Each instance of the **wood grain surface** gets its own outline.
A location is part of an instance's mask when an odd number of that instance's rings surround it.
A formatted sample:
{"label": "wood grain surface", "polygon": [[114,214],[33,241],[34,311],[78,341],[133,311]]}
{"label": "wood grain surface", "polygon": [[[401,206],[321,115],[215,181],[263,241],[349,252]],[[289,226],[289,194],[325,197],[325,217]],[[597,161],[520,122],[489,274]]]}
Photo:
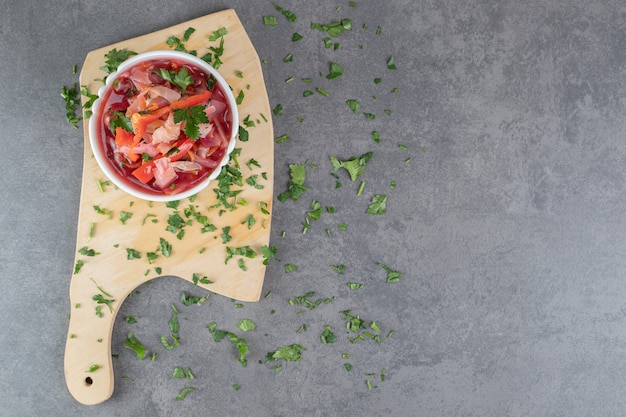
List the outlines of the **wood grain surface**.
{"label": "wood grain surface", "polygon": [[[114,383],[110,342],[115,317],[124,299],[138,286],[161,275],[177,276],[218,294],[242,301],[257,301],[260,297],[265,271],[260,248],[269,244],[273,189],[273,131],[270,108],[259,58],[234,10],[225,10],[146,35],[94,50],[87,55],[80,74],[80,83],[94,93],[102,84],[100,80],[106,75],[100,68],[105,64],[105,54],[113,48],[142,52],[169,48],[165,41],[172,35],[181,39],[189,27],[196,29],[184,44],[187,50],[196,50],[200,57],[219,44],[219,40],[209,41],[209,35],[225,26],[223,64],[218,70],[230,85],[236,97],[243,90],[244,98],[239,107],[240,121],[248,117],[256,126],[248,128],[249,141],[236,143],[241,153],[229,166],[238,168],[244,180],[242,185],[232,188],[239,191],[233,210],[213,207],[218,201],[214,189],[218,186],[212,183],[193,199],[184,199],[174,208],[165,204],[139,200],[106,183],[106,178],[93,157],[89,143],[87,121],[84,126],[85,142],[83,176],[77,235],[77,252],[75,261],[84,265],[71,276],[70,303],[71,311],[65,355],[65,375],[68,388],[76,400],[84,404],[99,404],[111,397]],[[169,216],[177,214],[186,221],[183,239],[167,229]],[[248,247],[258,255],[254,258],[235,256],[226,263],[227,247],[234,248]],[[197,215],[206,216],[216,231],[206,232],[197,220]],[[171,255],[159,249],[164,239],[171,247]],[[228,227],[231,240],[225,244],[222,238],[223,229]],[[111,301],[110,306],[96,303],[95,295]],[[244,181],[251,177],[256,178],[256,187]],[[124,222],[121,213],[131,213]],[[130,254],[138,254],[139,258],[128,259]],[[99,304],[102,318],[95,313]],[[97,254],[88,257],[90,249]]]}

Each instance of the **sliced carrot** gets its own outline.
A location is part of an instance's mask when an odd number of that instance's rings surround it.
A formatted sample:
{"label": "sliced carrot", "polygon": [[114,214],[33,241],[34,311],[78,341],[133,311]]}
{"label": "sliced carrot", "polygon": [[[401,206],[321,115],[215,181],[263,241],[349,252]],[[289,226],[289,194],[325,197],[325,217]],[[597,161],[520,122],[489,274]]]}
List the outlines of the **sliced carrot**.
{"label": "sliced carrot", "polygon": [[190,107],[198,105],[203,103],[207,101],[211,97],[212,93],[210,90],[205,90],[204,92],[197,95],[191,96],[180,100],[173,103],[169,106],[172,109],[178,109]]}
{"label": "sliced carrot", "polygon": [[171,109],[167,106],[150,113],[141,114],[139,113],[134,113],[131,117],[131,121],[135,134],[133,140],[133,145],[137,145],[140,141],[146,131],[147,126],[151,123],[159,119],[168,113]]}

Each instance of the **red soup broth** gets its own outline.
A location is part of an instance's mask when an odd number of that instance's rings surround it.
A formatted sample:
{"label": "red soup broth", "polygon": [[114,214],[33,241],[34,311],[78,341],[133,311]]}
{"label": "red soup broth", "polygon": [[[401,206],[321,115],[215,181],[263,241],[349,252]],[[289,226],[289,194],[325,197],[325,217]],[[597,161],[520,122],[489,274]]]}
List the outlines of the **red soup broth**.
{"label": "red soup broth", "polygon": [[[225,94],[220,85],[211,74],[196,66],[180,60],[150,60],[139,63],[120,73],[102,98],[99,113],[93,117],[98,118],[100,136],[98,141],[110,165],[122,178],[129,187],[155,195],[169,195],[181,193],[205,179],[218,167],[226,153],[232,133],[232,114]],[[165,107],[177,99],[173,91],[180,95],[179,100],[205,93],[207,89],[211,91],[211,97],[203,104],[210,123],[202,124],[201,135],[198,139],[188,139],[182,127],[176,136],[176,127],[172,126],[173,116],[167,116],[175,135],[170,142],[158,143],[159,149],[167,148],[168,144],[173,146],[168,152],[156,154],[153,138],[148,132],[143,137],[139,146],[131,149],[143,151],[137,160],[129,160],[129,150],[116,143],[116,128],[111,129],[112,118],[129,117],[136,111],[136,100],[145,100],[149,110]],[[164,165],[163,161],[156,161],[164,157],[176,160],[175,179],[163,185],[167,179],[162,179],[160,185],[157,178],[144,183],[136,178],[133,174],[142,164],[152,160],[154,165]],[[182,94],[179,88],[159,75],[161,70],[172,71],[180,71],[184,68],[192,79]],[[154,94],[156,90],[168,92],[162,95]],[[157,123],[167,123],[165,115]],[[178,152],[178,145],[186,152]],[[143,110],[138,113],[143,114],[149,111]],[[192,148],[187,150],[192,140]]]}

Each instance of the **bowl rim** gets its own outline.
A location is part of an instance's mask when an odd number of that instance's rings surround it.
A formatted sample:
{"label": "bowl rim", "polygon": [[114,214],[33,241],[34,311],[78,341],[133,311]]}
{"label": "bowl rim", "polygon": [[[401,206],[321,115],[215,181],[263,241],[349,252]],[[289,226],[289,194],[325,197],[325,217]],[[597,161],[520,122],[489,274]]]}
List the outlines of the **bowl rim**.
{"label": "bowl rim", "polygon": [[[97,98],[92,105],[92,112],[88,126],[89,140],[93,155],[98,165],[107,177],[120,189],[133,196],[144,200],[158,202],[167,202],[179,200],[193,196],[207,187],[209,183],[218,177],[223,167],[229,162],[230,156],[235,147],[239,123],[239,114],[237,104],[229,84],[213,66],[199,58],[186,52],[166,50],[153,50],[134,55],[121,63],[116,70],[107,76],[105,84],[97,90]],[[159,59],[176,59],[187,62],[209,72],[221,86],[231,111],[231,134],[226,152],[217,167],[204,179],[190,188],[179,193],[169,194],[161,194],[142,191],[128,185],[125,180],[115,171],[111,167],[109,158],[99,152],[98,138],[99,134],[100,107],[103,98],[119,74],[139,63]]]}

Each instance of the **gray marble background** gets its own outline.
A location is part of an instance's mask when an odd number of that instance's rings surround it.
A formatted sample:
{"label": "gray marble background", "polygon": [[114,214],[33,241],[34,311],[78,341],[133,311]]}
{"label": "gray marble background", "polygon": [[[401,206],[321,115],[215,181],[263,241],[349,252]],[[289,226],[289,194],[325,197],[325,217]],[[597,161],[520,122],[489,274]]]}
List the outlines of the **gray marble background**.
{"label": "gray marble background", "polygon": [[[133,0],[108,2],[68,0],[33,2],[0,0],[0,137],[3,153],[0,181],[0,415],[5,416],[334,416],[624,416],[626,373],[626,147],[624,143],[626,80],[626,5],[617,1],[354,1],[277,2],[298,16],[290,23],[267,1],[142,2]],[[227,8],[235,8],[262,60],[271,105],[283,104],[283,116],[274,117],[275,133],[292,139],[275,147],[275,190],[282,193],[289,177],[288,164],[309,161],[318,167],[307,172],[308,191],[296,202],[274,203],[272,239],[281,261],[269,264],[263,292],[273,295],[239,309],[233,301],[213,295],[201,306],[184,307],[179,303],[180,292],[205,294],[177,277],[161,277],[124,302],[113,334],[115,392],[109,401],[91,408],[76,403],[64,386],[63,359],[69,311],[68,288],[73,266],[83,150],[82,132],[68,125],[59,89],[78,80],[71,70],[91,50]],[[214,343],[206,327],[211,321],[240,335],[235,323],[244,317],[256,321],[258,328],[244,336],[251,346],[246,369],[236,362],[236,352],[228,342]],[[348,157],[370,151],[374,154],[362,178],[366,183],[362,195],[344,173],[339,173],[343,187],[336,190],[329,156]],[[341,311],[349,309],[368,322],[374,319],[388,339],[349,343]],[[309,28],[311,22],[327,23],[343,18],[352,19],[353,30],[340,35],[338,51],[324,48],[323,34]],[[284,364],[280,373],[262,361],[268,351],[296,342],[305,348],[301,362]],[[169,352],[161,347],[158,335],[168,333],[172,302],[180,309],[181,346]],[[324,213],[304,236],[301,225],[312,199],[337,208],[337,214]],[[334,301],[302,314],[288,300],[309,291]],[[122,345],[129,329],[159,358],[141,361]],[[373,194],[388,195],[387,213],[381,217],[364,214]],[[387,284],[378,261],[404,273],[399,283]],[[170,377],[175,366],[191,367],[197,379],[188,382]],[[377,115],[375,121],[351,113],[344,100],[359,99],[362,111]],[[345,75],[332,81],[324,78],[331,60],[343,66]],[[319,339],[324,325],[331,325],[338,342],[324,346]],[[330,93],[304,98],[302,92],[319,86]],[[181,402],[174,399],[185,385],[197,388]],[[279,26],[263,26],[262,15],[276,15]],[[349,292],[346,282],[363,282],[364,289]],[[297,272],[284,273],[285,263],[298,265]],[[381,144],[372,142],[371,131],[380,131]],[[290,41],[296,31],[306,36],[300,43]],[[346,264],[343,276],[329,266]],[[138,324],[126,324],[125,316],[137,316]],[[385,66],[392,55],[398,70]],[[344,234],[336,229],[341,222],[349,226]],[[292,52],[294,62],[282,62]]]}

